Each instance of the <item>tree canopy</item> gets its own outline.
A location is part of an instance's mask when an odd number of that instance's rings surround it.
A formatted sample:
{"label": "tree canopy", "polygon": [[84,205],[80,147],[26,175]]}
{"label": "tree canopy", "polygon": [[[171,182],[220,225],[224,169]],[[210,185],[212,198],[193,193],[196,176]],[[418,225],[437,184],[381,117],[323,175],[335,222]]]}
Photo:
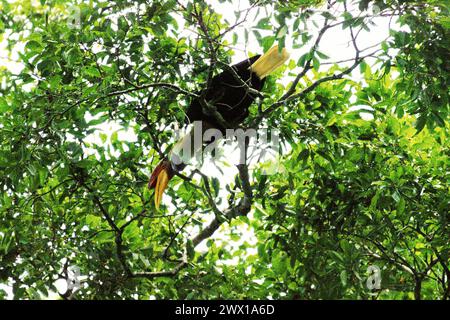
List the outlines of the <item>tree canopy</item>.
{"label": "tree canopy", "polygon": [[[153,0],[78,1],[72,0],[0,1],[0,298],[37,299],[56,296],[67,299],[233,299],[450,299],[449,95],[449,18],[447,1],[382,0],[198,1]],[[223,154],[216,163],[216,170],[190,167],[172,180],[161,210],[156,211],[147,183],[150,171],[176,139],[174,128],[183,121],[191,96],[203,88],[209,78],[240,58],[266,51],[275,44],[289,49],[293,58],[267,81],[262,95],[253,106],[242,128],[277,128],[282,147],[276,159],[235,165]],[[333,36],[343,40],[351,56],[341,57],[333,50],[324,50]],[[81,286],[58,291],[57,283],[69,279],[76,266]],[[387,31],[386,38],[364,46],[380,27]],[[271,175],[264,170],[276,161],[277,169]]]}

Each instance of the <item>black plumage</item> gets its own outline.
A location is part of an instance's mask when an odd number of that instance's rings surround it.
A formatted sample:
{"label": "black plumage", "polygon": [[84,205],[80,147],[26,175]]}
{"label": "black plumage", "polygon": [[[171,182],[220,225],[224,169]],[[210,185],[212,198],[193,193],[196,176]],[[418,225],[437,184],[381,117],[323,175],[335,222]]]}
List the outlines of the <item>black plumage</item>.
{"label": "black plumage", "polygon": [[[230,70],[226,70],[213,77],[209,88],[205,89],[207,93],[202,92],[199,94],[204,94],[205,99],[209,104],[213,105],[230,127],[236,127],[249,115],[249,107],[256,97],[251,93],[247,89],[236,77]],[[255,73],[250,70],[250,66],[261,56],[257,55],[231,66],[239,77],[251,88],[260,92],[266,79],[260,79]],[[191,123],[195,121],[202,121],[210,127],[223,131],[227,128],[222,127],[214,115],[205,113],[199,99],[195,98],[191,102],[187,110],[186,122]]]}

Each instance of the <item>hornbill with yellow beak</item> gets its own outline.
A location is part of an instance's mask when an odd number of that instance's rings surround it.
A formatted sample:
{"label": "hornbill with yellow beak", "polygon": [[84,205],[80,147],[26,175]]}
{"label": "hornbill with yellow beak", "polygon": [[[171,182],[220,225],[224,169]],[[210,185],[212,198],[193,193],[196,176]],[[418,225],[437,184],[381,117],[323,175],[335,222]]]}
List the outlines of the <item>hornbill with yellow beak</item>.
{"label": "hornbill with yellow beak", "polygon": [[[261,91],[265,82],[265,77],[282,65],[290,57],[285,48],[279,51],[278,46],[274,46],[263,55],[256,55],[230,67],[235,71],[228,69],[224,71],[212,78],[210,85],[200,96],[204,97],[205,101],[213,106],[229,126],[235,128],[245,120],[249,113],[248,109],[251,104],[256,98],[254,91]],[[151,189],[155,188],[154,200],[156,208],[159,208],[163,193],[167,186],[169,181],[175,174],[175,172],[180,172],[187,164],[188,160],[179,153],[186,145],[191,143],[192,137],[192,131],[176,144],[165,158],[164,157],[155,168],[149,180],[148,187]],[[191,102],[186,113],[187,117],[187,122],[201,121],[203,129],[209,129],[214,128],[224,132],[227,128],[222,127],[223,122],[217,120],[217,116],[204,111],[200,98],[194,98]],[[237,75],[241,81],[237,79]]]}

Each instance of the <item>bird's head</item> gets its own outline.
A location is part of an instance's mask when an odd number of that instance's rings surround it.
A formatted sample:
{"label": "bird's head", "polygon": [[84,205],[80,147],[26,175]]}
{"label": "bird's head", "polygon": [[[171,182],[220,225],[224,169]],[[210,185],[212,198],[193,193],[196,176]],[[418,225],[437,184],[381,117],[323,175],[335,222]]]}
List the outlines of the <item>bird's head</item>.
{"label": "bird's head", "polygon": [[157,165],[153,171],[148,184],[148,189],[155,189],[154,199],[156,208],[159,209],[159,208],[164,191],[166,188],[170,179],[174,176],[174,171],[172,167],[171,162],[166,158],[161,160],[159,164]]}

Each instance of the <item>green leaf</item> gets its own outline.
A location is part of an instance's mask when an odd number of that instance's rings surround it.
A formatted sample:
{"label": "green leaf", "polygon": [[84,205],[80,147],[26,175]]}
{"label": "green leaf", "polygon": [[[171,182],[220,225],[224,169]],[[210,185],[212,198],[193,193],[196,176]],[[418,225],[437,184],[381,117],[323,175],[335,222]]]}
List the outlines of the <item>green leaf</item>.
{"label": "green leaf", "polygon": [[85,219],[87,224],[91,226],[94,229],[98,227],[101,223],[101,218],[97,216],[93,215],[89,214],[91,215],[87,215]]}
{"label": "green leaf", "polygon": [[253,30],[253,34],[254,34],[258,42],[261,47],[263,46],[262,40],[262,36],[261,35],[257,30]]}
{"label": "green leaf", "polygon": [[215,196],[216,194],[216,197],[219,193],[220,187],[220,182],[218,178],[214,177],[211,180]]}
{"label": "green leaf", "polygon": [[267,18],[260,19],[255,27],[256,28],[260,29],[269,30],[272,28],[269,22],[270,22],[270,17],[265,17]]}
{"label": "green leaf", "polygon": [[263,51],[266,52],[272,47],[275,41],[275,37],[271,36],[266,36],[268,37],[264,37],[262,43]]}
{"label": "green leaf", "polygon": [[415,126],[416,132],[416,134],[420,133],[424,128],[426,124],[428,118],[426,114],[421,114],[423,115],[420,115],[416,122]]}
{"label": "green leaf", "polygon": [[192,260],[193,259],[195,255],[195,251],[192,240],[189,239],[187,242],[186,247],[187,245],[187,255],[190,260]]}
{"label": "green leaf", "polygon": [[88,67],[84,69],[84,73],[88,76],[95,77],[100,77],[101,75],[99,71],[96,67]]}
{"label": "green leaf", "polygon": [[125,31],[125,32],[128,31],[129,27],[128,23],[125,17],[121,16],[118,21],[118,25],[120,30]]}
{"label": "green leaf", "polygon": [[1,97],[0,98],[0,112],[3,113],[7,112],[9,109],[10,108],[8,103],[7,102],[5,98]]}
{"label": "green leaf", "polygon": [[340,279],[343,286],[346,287],[347,285],[347,278],[348,278],[346,270],[342,270],[340,274]]}
{"label": "green leaf", "polygon": [[272,257],[272,265],[273,271],[277,274],[282,274],[286,272],[287,270],[287,257],[283,254],[280,253]]}
{"label": "green leaf", "polygon": [[105,143],[107,139],[108,136],[106,135],[108,134],[100,133],[99,132],[99,136],[103,144],[104,143]]}
{"label": "green leaf", "polygon": [[32,40],[30,41],[28,41],[25,46],[25,49],[34,52],[38,52],[42,49],[42,45],[38,41]]}
{"label": "green leaf", "polygon": [[297,63],[297,66],[302,67],[304,67],[306,62],[309,58],[310,57],[310,53],[306,53],[302,55],[299,59]]}
{"label": "green leaf", "polygon": [[293,28],[294,32],[299,28],[300,20],[301,22],[300,18],[296,18],[294,21]]}
{"label": "green leaf", "polygon": [[317,50],[314,52],[320,57],[318,58],[325,59],[330,59],[328,58],[330,57],[325,54]]}
{"label": "green leaf", "polygon": [[112,143],[114,143],[118,142],[118,131],[114,131],[111,135],[110,139]]}
{"label": "green leaf", "polygon": [[318,59],[314,56],[312,60],[312,63],[315,70],[319,70],[320,66],[320,60]]}
{"label": "green leaf", "polygon": [[283,26],[278,30],[276,34],[276,38],[279,39],[285,37],[288,31],[288,29],[286,25]]}
{"label": "green leaf", "polygon": [[406,203],[403,197],[401,197],[398,202],[397,209],[398,214],[403,214],[405,209]]}
{"label": "green leaf", "polygon": [[308,159],[309,155],[309,149],[303,149],[299,154],[297,158],[298,163],[299,162],[302,161],[306,161]]}

